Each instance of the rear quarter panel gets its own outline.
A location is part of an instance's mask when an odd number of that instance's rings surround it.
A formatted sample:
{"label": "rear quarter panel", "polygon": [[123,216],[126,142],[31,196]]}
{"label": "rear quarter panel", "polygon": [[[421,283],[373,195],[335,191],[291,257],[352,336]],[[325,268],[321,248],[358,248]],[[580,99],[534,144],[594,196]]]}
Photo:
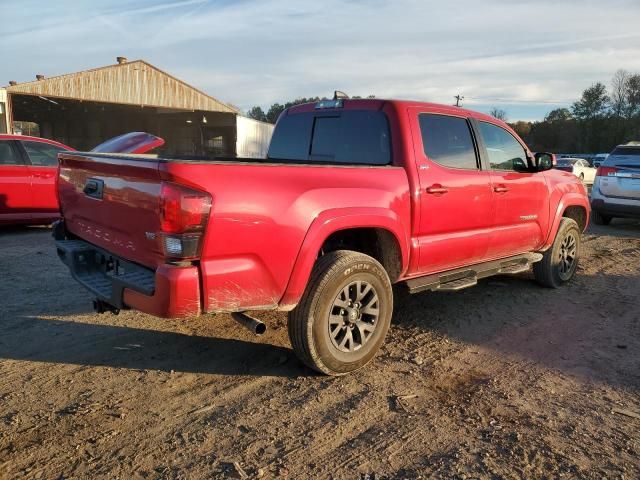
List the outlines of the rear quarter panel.
{"label": "rear quarter panel", "polygon": [[[201,265],[204,311],[230,311],[277,308],[291,280],[297,282],[293,295],[288,295],[285,308],[296,303],[304,288],[310,268],[324,240],[332,233],[341,229],[362,226],[388,228],[397,237],[406,260],[410,222],[410,206],[407,176],[403,167],[328,166],[269,164],[247,164],[215,162],[212,169],[212,163],[161,163],[160,171],[163,178],[212,193],[213,203],[203,247]],[[301,254],[302,274],[291,274]]]}

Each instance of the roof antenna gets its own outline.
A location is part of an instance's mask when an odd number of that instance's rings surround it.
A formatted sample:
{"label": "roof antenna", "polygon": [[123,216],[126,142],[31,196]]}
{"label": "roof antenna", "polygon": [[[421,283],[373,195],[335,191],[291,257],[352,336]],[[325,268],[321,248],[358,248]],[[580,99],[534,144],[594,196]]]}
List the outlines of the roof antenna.
{"label": "roof antenna", "polygon": [[341,91],[337,90],[335,90],[333,100],[344,99],[349,99],[349,96],[345,93]]}

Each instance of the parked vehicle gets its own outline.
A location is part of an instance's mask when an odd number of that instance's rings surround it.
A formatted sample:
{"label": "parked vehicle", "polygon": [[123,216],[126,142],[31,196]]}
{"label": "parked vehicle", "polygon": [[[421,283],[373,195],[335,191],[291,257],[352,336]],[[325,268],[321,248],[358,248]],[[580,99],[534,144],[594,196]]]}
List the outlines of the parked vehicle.
{"label": "parked vehicle", "polygon": [[595,156],[593,162],[592,161],[592,166],[596,168],[600,166],[606,160],[609,155],[608,153],[600,153]]}
{"label": "parked vehicle", "polygon": [[614,217],[623,217],[640,218],[640,142],[632,142],[628,144],[617,146],[598,169],[591,197],[591,204],[593,211],[593,222],[599,225],[608,225]]}
{"label": "parked vehicle", "polygon": [[288,330],[293,348],[304,363],[325,374],[338,375],[353,371],[370,362],[384,340],[393,313],[392,283],[411,291],[455,291],[476,284],[481,277],[525,271],[533,265],[536,280],[544,286],[556,288],[571,280],[577,268],[581,234],[588,222],[589,205],[584,186],[571,174],[553,169],[550,154],[532,154],[513,130],[493,117],[460,108],[417,102],[335,99],[287,108],[278,120],[266,160],[244,159],[202,161],[125,155],[64,153],[60,155],[59,192],[63,218],[54,228],[58,254],[76,279],[96,296],[95,306],[100,312],[131,308],[162,317],[183,317],[209,312],[230,312],[237,321],[259,333],[265,326],[245,313],[250,310],[289,310]]}
{"label": "parked vehicle", "polygon": [[58,153],[73,150],[72,148],[57,142],[41,138],[18,135],[4,135],[0,136],[0,224],[43,224],[50,223],[59,217],[58,201],[55,186]]}
{"label": "parked vehicle", "polygon": [[557,161],[556,169],[570,172],[577,176],[583,183],[589,184],[593,184],[596,173],[596,169],[590,166],[587,160],[580,158],[562,158]]}

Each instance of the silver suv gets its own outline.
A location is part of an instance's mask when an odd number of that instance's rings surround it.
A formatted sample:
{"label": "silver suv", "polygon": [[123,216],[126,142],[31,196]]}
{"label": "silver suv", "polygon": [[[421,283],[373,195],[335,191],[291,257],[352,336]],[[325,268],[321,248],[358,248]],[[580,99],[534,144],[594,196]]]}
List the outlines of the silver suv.
{"label": "silver suv", "polygon": [[608,225],[613,217],[633,217],[640,218],[640,141],[617,146],[598,169],[593,187],[591,197],[592,217],[595,224]]}

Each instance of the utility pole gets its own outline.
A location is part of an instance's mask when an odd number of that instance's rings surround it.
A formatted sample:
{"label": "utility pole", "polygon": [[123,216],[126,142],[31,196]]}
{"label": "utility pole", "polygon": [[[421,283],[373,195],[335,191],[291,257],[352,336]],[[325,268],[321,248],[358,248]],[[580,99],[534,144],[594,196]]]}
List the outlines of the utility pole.
{"label": "utility pole", "polygon": [[464,96],[462,96],[459,94],[453,97],[456,99],[456,103],[455,105],[456,107],[460,107],[460,103],[464,98]]}

